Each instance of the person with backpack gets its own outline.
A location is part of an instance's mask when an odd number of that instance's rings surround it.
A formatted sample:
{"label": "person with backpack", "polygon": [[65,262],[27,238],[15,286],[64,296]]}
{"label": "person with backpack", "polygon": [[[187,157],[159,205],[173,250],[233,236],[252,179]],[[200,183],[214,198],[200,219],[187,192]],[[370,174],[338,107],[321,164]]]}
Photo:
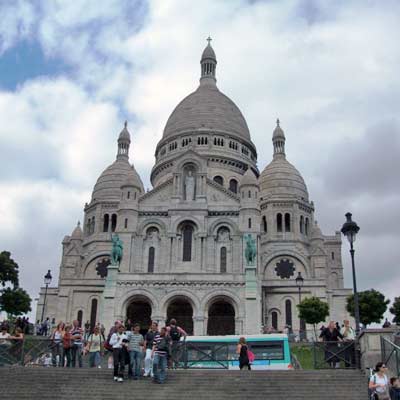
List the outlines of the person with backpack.
{"label": "person with backpack", "polygon": [[167,359],[170,349],[170,338],[167,334],[167,330],[166,327],[162,327],[160,333],[155,335],[153,343],[153,347],[152,351],[153,357],[153,366],[154,382],[156,383],[163,384],[166,379]]}
{"label": "person with backpack", "polygon": [[100,327],[96,326],[92,334],[88,337],[87,342],[86,349],[89,354],[89,367],[93,368],[96,367],[101,368],[100,361],[101,363],[101,358],[103,342],[100,332],[99,328]]}
{"label": "person with backpack", "polygon": [[110,339],[110,344],[113,349],[114,371],[113,378],[114,376],[114,381],[123,382],[125,363],[126,358],[127,350],[128,339],[125,333],[125,328],[122,324],[118,328],[118,332],[113,333]]}
{"label": "person with backpack", "polygon": [[375,369],[375,373],[371,377],[369,383],[369,388],[372,392],[373,400],[390,400],[389,387],[389,382],[388,378],[386,374],[387,373],[387,369],[386,365],[382,362],[377,362]]}
{"label": "person with backpack", "polygon": [[180,350],[179,346],[180,338],[183,337],[186,341],[187,333],[181,327],[177,326],[177,322],[176,319],[171,319],[168,327],[167,328],[167,333],[170,338],[172,343],[171,345],[170,364],[170,368],[177,368],[180,358]]}
{"label": "person with backpack", "polygon": [[115,325],[111,327],[106,339],[104,343],[104,349],[109,352],[108,363],[108,368],[111,369],[114,367],[113,358],[113,348],[111,344],[110,345],[110,340],[113,334],[117,332],[118,332],[118,327],[122,325],[121,321],[117,320],[116,320],[114,324]]}
{"label": "person with backpack", "polygon": [[153,377],[153,350],[152,352],[154,339],[157,334],[159,334],[158,329],[158,323],[155,321],[153,321],[149,330],[146,334],[144,344],[145,352],[144,375],[145,377],[149,377],[149,376]]}

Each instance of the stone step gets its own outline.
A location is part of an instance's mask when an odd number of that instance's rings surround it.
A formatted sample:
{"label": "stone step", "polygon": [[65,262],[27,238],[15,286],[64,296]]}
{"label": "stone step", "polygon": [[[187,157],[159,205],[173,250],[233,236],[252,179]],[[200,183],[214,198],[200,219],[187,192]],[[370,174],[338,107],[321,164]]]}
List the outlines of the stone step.
{"label": "stone step", "polygon": [[308,400],[358,400],[365,399],[367,395],[366,377],[359,371],[352,370],[340,371],[332,370],[322,371],[238,371],[188,370],[168,371],[167,383],[163,385],[154,384],[149,378],[143,378],[137,381],[125,380],[122,384],[112,381],[112,371],[108,369],[81,369],[21,367],[17,368],[0,368],[0,386],[2,390],[1,398],[15,400],[36,399],[45,400],[57,398],[57,400],[70,400],[72,396],[75,400],[110,399],[115,400],[136,399],[167,399],[178,398],[182,400],[219,400],[268,399],[281,400],[285,399]]}

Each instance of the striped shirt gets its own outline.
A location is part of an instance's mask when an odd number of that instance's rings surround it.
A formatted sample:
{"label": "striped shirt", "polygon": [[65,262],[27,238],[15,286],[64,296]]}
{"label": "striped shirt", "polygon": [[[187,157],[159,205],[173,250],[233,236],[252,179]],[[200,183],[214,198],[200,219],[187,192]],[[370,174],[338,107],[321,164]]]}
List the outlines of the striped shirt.
{"label": "striped shirt", "polygon": [[83,331],[79,326],[77,327],[73,327],[70,333],[71,333],[72,338],[74,336],[79,336],[79,338],[74,338],[73,341],[74,345],[82,345],[82,339]]}
{"label": "striped shirt", "polygon": [[125,333],[129,341],[128,346],[128,350],[131,351],[141,351],[141,347],[143,344],[144,340],[143,336],[140,333],[138,334],[129,331]]}
{"label": "striped shirt", "polygon": [[[165,336],[161,337],[159,333],[157,333],[154,338],[153,342],[153,346],[155,346],[155,354],[157,354],[161,356],[166,356],[168,352],[167,351],[164,347],[169,346],[169,337]],[[158,349],[161,344],[162,350],[160,349]]]}

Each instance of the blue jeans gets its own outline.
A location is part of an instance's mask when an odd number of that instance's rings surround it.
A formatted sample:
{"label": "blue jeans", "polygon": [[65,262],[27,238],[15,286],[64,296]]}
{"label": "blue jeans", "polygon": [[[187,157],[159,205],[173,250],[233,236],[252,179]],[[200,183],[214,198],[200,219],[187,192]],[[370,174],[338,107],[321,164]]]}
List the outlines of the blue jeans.
{"label": "blue jeans", "polygon": [[89,352],[89,365],[91,368],[99,366],[101,361],[100,352],[96,351],[97,352]]}
{"label": "blue jeans", "polygon": [[156,353],[154,356],[153,365],[153,369],[154,379],[158,382],[160,383],[164,383],[166,378],[167,358],[167,356],[160,355]]}
{"label": "blue jeans", "polygon": [[74,367],[75,369],[76,363],[76,357],[78,357],[78,364],[81,369],[82,367],[82,344],[73,344],[72,349],[72,367]]}
{"label": "blue jeans", "polygon": [[134,350],[130,350],[132,351],[129,351],[130,357],[130,366],[132,370],[133,376],[133,378],[139,378],[141,374],[141,370],[142,352],[140,351]]}

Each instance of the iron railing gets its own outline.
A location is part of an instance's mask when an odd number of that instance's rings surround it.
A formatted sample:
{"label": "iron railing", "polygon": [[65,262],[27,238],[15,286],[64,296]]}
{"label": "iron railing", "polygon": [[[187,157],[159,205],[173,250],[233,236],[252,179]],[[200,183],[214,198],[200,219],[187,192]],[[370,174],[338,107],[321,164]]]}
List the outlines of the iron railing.
{"label": "iron railing", "polygon": [[400,376],[400,347],[389,340],[381,336],[380,341],[381,339],[381,356],[382,362],[384,362],[388,368],[391,373],[396,376]]}
{"label": "iron railing", "polygon": [[360,360],[356,356],[356,341],[345,341],[343,342],[313,342],[313,354],[314,368],[317,369],[342,368],[360,368],[357,364],[357,359]]}

